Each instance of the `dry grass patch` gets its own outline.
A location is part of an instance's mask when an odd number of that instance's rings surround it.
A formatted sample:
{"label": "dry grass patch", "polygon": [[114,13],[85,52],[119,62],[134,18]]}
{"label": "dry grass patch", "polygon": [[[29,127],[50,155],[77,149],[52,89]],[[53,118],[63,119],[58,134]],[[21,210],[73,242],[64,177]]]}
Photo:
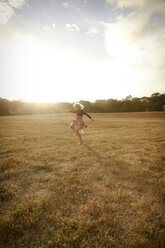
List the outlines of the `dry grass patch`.
{"label": "dry grass patch", "polygon": [[95,122],[91,124],[88,119],[86,121],[89,127],[84,136],[85,143],[81,146],[77,145],[78,140],[69,129],[69,124],[73,117],[69,114],[42,115],[6,117],[0,117],[0,134],[1,138],[0,147],[0,206],[1,210],[0,223],[0,247],[5,248],[59,248],[65,247],[86,248],[107,248],[163,248],[165,244],[165,161],[164,151],[165,137],[165,113],[124,113],[122,114],[92,114]]}

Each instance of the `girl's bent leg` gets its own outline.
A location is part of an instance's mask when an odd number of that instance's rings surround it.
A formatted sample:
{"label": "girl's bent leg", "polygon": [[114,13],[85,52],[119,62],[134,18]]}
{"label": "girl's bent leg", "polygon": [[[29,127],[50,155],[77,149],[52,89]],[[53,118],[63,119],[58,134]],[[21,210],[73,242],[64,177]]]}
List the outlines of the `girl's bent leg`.
{"label": "girl's bent leg", "polygon": [[70,126],[70,127],[74,132],[74,136],[76,136],[77,135],[76,130],[75,130],[73,125]]}

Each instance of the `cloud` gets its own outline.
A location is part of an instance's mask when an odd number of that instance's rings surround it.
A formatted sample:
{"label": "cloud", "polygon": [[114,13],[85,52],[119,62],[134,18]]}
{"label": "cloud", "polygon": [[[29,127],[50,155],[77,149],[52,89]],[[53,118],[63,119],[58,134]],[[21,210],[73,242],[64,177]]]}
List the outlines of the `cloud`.
{"label": "cloud", "polygon": [[12,7],[10,7],[7,3],[1,2],[0,3],[0,23],[4,24],[8,23],[8,22],[13,15],[15,15],[15,13]]}
{"label": "cloud", "polygon": [[[163,0],[128,0],[122,1],[124,0],[113,1],[107,0],[107,2],[112,3],[116,3],[116,10],[121,9],[120,15],[116,16],[116,21],[109,23],[102,23],[104,27],[105,47],[110,59],[116,61],[122,65],[127,66],[129,73],[133,75],[132,80],[139,78],[139,82],[143,83],[146,85],[153,84],[163,85],[165,73],[164,74],[165,62],[164,58],[165,56],[165,1]],[[128,8],[130,9],[128,14]]]}
{"label": "cloud", "polygon": [[138,55],[134,53],[137,52],[137,48],[136,51],[134,47],[133,48],[132,35],[134,26],[133,26],[129,23],[124,18],[120,18],[117,22],[109,24],[107,23],[103,23],[103,24],[105,27],[105,33],[104,33],[106,49],[110,57],[119,58],[123,59],[124,58],[132,57],[132,55],[136,56]]}
{"label": "cloud", "polygon": [[80,29],[77,24],[66,24],[65,26],[67,31],[77,32],[81,30]]}
{"label": "cloud", "polygon": [[56,25],[57,24],[53,23],[50,25],[45,25],[43,26],[43,30],[47,31],[48,32],[53,31],[54,28],[55,30]]}
{"label": "cloud", "polygon": [[4,2],[0,1],[0,23],[5,24],[7,24],[9,20],[10,20],[12,16],[16,15],[14,9],[14,8],[18,8],[22,7],[26,5],[26,1],[24,0],[9,0],[8,2]]}
{"label": "cloud", "polygon": [[160,12],[165,13],[165,1],[163,0],[106,0],[108,4],[109,3],[112,4],[116,4],[117,7],[123,10],[127,8],[133,9],[133,14],[139,15],[137,16],[139,17],[144,17],[149,16],[154,12]]}
{"label": "cloud", "polygon": [[88,34],[98,34],[98,30],[94,27],[93,27],[89,28],[89,29],[87,33]]}
{"label": "cloud", "polygon": [[105,0],[108,2],[106,3],[115,4],[120,8],[141,8],[141,9],[143,8],[145,12],[147,10],[148,12],[159,9],[160,11],[160,9],[164,11],[165,11],[165,4],[164,0]]}
{"label": "cloud", "polygon": [[106,49],[110,57],[112,57],[120,59],[124,59],[128,60],[145,62],[154,63],[154,64],[158,62],[158,56],[160,61],[163,54],[165,55],[165,47],[162,45],[165,41],[165,30],[163,31],[165,23],[163,22],[159,25],[153,25],[156,23],[152,20],[150,21],[145,21],[137,20],[131,17],[125,18],[119,17],[116,23],[104,23],[105,29],[104,33]]}
{"label": "cloud", "polygon": [[153,11],[160,10],[165,12],[165,4],[164,0],[137,0],[139,1],[135,0],[128,0],[122,1],[124,0],[118,0],[118,6],[122,8],[127,7],[125,8],[130,7],[134,7],[143,9],[145,12],[149,12]]}
{"label": "cloud", "polygon": [[[117,5],[118,8],[123,8],[124,13],[124,8],[133,7],[132,12],[125,16],[118,16],[117,21],[113,23],[107,23],[105,26],[105,36],[107,49],[109,53],[114,55],[115,52],[119,56],[126,56],[136,53],[136,57],[144,56],[144,52],[150,51],[153,54],[157,48],[157,52],[159,52],[160,46],[165,39],[165,1],[161,0],[138,0],[140,1],[134,0],[118,0]],[[113,47],[117,48],[114,51]],[[107,0],[109,2],[113,1]]]}
{"label": "cloud", "polygon": [[66,8],[74,8],[76,6],[74,4],[66,2],[63,2],[62,5]]}
{"label": "cloud", "polygon": [[113,4],[117,2],[116,0],[106,0],[107,2],[108,3]]}
{"label": "cloud", "polygon": [[24,0],[9,0],[9,3],[12,7],[17,8],[21,7],[26,5],[26,1]]}

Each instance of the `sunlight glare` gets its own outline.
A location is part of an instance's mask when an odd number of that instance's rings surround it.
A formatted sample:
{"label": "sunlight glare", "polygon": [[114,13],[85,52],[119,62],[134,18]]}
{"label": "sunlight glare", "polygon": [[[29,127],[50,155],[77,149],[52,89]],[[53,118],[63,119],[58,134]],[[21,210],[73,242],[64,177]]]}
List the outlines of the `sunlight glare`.
{"label": "sunlight glare", "polygon": [[94,101],[96,99],[103,99],[102,94],[107,98],[113,97],[122,98],[131,88],[131,82],[136,79],[133,71],[131,71],[129,63],[125,63],[125,61],[119,60],[109,59],[99,63],[91,63],[91,62],[78,57],[78,54],[74,54],[67,51],[59,50],[55,47],[51,48],[40,43],[40,42],[29,36],[30,37],[17,37],[13,43],[13,51],[14,63],[12,76],[12,80],[15,80],[20,88],[23,92],[23,99],[27,101],[43,101],[47,102],[66,101],[76,101],[82,99]]}

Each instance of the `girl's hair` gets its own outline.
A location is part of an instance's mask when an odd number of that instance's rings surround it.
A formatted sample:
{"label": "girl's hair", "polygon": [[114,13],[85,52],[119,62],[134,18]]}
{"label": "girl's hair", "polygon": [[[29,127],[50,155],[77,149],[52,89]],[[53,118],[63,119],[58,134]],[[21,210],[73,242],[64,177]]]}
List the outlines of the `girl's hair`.
{"label": "girl's hair", "polygon": [[81,111],[84,107],[81,103],[74,103],[73,105],[73,109],[74,108],[78,107]]}

